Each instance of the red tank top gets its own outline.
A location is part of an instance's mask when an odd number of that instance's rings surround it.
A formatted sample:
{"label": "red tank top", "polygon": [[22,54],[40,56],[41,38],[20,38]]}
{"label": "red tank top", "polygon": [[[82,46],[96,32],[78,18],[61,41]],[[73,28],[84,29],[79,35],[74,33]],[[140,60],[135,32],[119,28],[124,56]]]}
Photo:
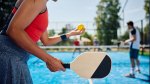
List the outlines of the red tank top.
{"label": "red tank top", "polygon": [[[40,38],[42,34],[46,31],[48,24],[48,11],[47,10],[44,12],[39,14],[32,22],[27,28],[25,28],[26,33],[27,33],[32,40],[36,43]],[[17,9],[15,7],[12,12],[13,13],[15,13]]]}

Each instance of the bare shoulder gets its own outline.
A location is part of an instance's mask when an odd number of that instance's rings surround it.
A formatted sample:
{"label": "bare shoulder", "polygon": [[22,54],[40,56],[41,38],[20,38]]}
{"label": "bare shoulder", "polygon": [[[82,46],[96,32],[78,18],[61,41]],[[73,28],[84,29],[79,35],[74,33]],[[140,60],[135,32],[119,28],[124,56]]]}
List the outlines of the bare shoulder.
{"label": "bare shoulder", "polygon": [[29,6],[29,5],[35,8],[42,9],[41,11],[42,11],[46,9],[46,6],[47,0],[17,0],[16,5],[15,3],[15,7],[19,8],[21,6],[19,5],[26,4],[28,4],[24,6]]}
{"label": "bare shoulder", "polygon": [[45,10],[46,6],[47,0],[18,0],[16,4],[18,4],[19,7],[18,8],[11,21],[9,27],[10,27],[9,30],[14,29],[14,28],[17,29],[17,28],[20,29],[25,29],[30,23],[31,25],[31,23],[36,17],[40,13],[44,10]]}

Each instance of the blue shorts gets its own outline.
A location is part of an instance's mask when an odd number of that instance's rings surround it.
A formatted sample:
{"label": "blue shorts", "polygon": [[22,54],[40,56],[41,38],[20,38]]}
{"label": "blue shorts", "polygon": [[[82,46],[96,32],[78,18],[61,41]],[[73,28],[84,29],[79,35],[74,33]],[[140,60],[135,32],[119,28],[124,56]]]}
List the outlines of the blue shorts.
{"label": "blue shorts", "polygon": [[130,58],[138,59],[138,55],[139,51],[138,49],[130,49]]}

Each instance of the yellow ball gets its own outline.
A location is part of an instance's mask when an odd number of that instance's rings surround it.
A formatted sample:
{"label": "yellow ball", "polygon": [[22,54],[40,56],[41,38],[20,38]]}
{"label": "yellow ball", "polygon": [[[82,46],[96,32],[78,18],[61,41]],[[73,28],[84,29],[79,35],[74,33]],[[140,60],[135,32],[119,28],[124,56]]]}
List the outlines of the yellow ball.
{"label": "yellow ball", "polygon": [[79,30],[85,30],[85,28],[83,24],[79,24],[77,28]]}

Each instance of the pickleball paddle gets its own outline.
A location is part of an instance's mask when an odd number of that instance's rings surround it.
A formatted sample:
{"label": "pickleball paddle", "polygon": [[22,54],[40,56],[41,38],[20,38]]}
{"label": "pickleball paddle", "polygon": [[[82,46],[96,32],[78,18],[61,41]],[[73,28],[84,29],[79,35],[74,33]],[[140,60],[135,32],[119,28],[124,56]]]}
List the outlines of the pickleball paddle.
{"label": "pickleball paddle", "polygon": [[70,63],[63,64],[64,67],[67,68],[71,69],[72,70],[76,73],[81,77],[90,79],[93,78],[102,78],[108,75],[111,69],[111,60],[109,56],[104,52],[85,52],[81,54]]}

